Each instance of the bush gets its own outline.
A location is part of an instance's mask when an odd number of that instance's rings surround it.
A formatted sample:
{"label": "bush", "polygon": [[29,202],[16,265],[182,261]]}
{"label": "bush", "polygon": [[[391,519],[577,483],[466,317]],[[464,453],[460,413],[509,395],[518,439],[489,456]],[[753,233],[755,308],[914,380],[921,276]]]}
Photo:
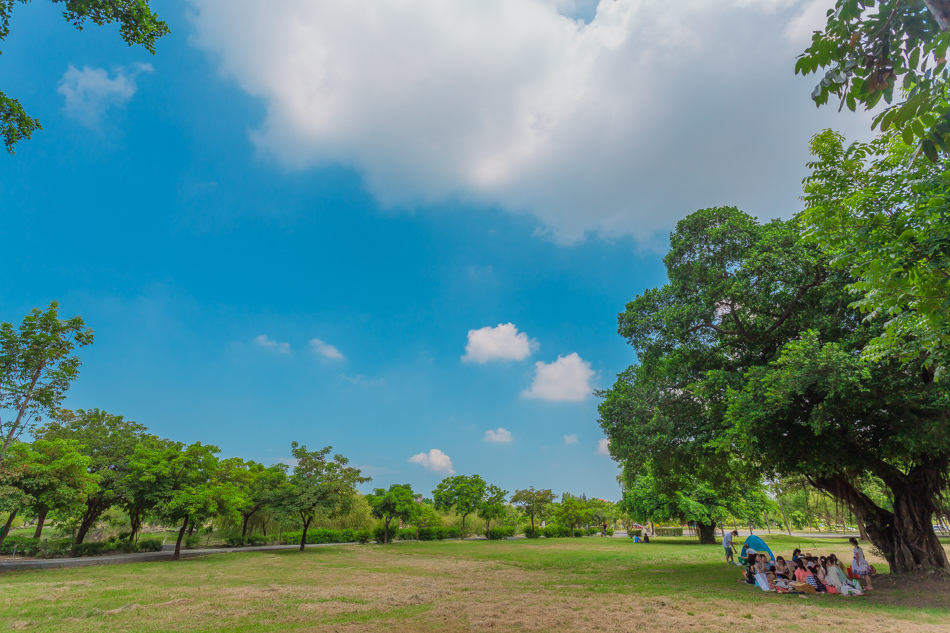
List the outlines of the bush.
{"label": "bush", "polygon": [[656,527],[655,532],[656,536],[683,536],[683,527]]}
{"label": "bush", "polygon": [[368,529],[364,529],[356,531],[355,536],[357,542],[361,544],[365,544],[369,542],[373,537],[373,532]]}
{"label": "bush", "polygon": [[608,528],[606,532],[607,536],[613,537],[615,531],[614,530],[613,528]]}
{"label": "bush", "polygon": [[[342,529],[338,530],[322,528],[308,529],[306,543],[310,544],[343,543],[355,542],[359,539],[356,538],[357,531],[350,529]],[[283,534],[283,542],[290,544],[299,544],[302,536],[302,530],[292,532],[287,532]]]}
{"label": "bush", "polygon": [[[498,540],[513,536],[516,534],[516,526],[496,526],[491,528],[490,533],[490,540]],[[488,535],[487,529],[483,534]]]}
{"label": "bush", "polygon": [[397,538],[401,540],[416,540],[416,530],[413,526],[413,528],[407,528],[399,529],[397,533]]}
{"label": "bush", "polygon": [[541,534],[546,538],[556,538],[571,537],[571,529],[572,528],[555,523],[550,523],[540,530]]}
{"label": "bush", "polygon": [[442,538],[441,535],[442,527],[420,527],[419,530],[418,537],[420,541],[430,541]]}
{"label": "bush", "polygon": [[[106,542],[84,542],[82,543],[72,544],[71,549],[72,556],[82,557],[85,556],[98,556],[115,550],[114,546]],[[42,544],[40,549],[41,553],[47,552],[51,555],[56,555],[58,548],[54,549],[50,546],[44,547],[45,544],[52,543],[48,541]]]}
{"label": "bush", "polygon": [[462,537],[462,532],[460,527],[450,526],[445,526],[439,529],[439,535],[438,537],[440,540],[445,539],[453,539]]}
{"label": "bush", "polygon": [[272,536],[265,536],[261,534],[253,534],[247,536],[244,540],[245,543],[250,546],[261,546],[271,544],[276,538]]}
{"label": "bush", "polygon": [[12,536],[6,538],[0,548],[0,554],[10,555],[15,551],[18,555],[31,556],[36,555],[40,541],[38,539],[22,536]]}
{"label": "bush", "polygon": [[643,535],[643,530],[641,529],[628,529],[627,534],[631,539],[635,536],[642,537]]}
{"label": "bush", "polygon": [[245,545],[245,539],[239,535],[229,535],[224,538],[224,542],[227,547],[233,547],[231,548],[241,547]]}
{"label": "bush", "polygon": [[536,527],[534,531],[532,531],[530,526],[525,528],[524,533],[527,538],[533,539],[540,538],[542,534],[540,528]]}
{"label": "bush", "polygon": [[586,533],[589,537],[590,536],[601,533],[601,528],[594,527],[590,527],[586,529]]}
{"label": "bush", "polygon": [[183,539],[183,547],[186,549],[194,549],[199,545],[200,541],[200,535],[192,535],[190,536],[185,536]]}
{"label": "bush", "polygon": [[135,545],[140,552],[154,552],[162,550],[163,544],[161,539],[153,538],[140,538]]}

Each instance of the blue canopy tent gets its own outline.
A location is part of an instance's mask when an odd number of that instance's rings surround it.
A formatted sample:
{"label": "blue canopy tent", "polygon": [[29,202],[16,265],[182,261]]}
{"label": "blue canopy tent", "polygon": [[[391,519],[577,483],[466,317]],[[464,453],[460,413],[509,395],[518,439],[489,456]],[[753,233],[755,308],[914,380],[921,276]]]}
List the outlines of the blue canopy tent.
{"label": "blue canopy tent", "polygon": [[758,553],[766,554],[772,561],[776,561],[772,552],[766,543],[759,537],[751,534],[743,543],[742,553],[740,555],[740,562],[745,563],[746,553],[749,548],[753,549]]}

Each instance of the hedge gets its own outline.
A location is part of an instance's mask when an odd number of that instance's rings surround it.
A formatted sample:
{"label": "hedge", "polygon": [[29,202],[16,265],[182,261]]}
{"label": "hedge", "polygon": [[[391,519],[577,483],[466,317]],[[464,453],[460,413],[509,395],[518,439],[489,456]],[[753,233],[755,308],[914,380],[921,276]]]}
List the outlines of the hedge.
{"label": "hedge", "polygon": [[101,542],[87,542],[76,544],[70,539],[55,539],[42,541],[38,539],[18,536],[13,536],[6,538],[0,547],[0,554],[12,555],[14,551],[19,555],[45,558],[94,556],[118,553],[129,553],[159,551],[163,548],[161,540],[153,538],[142,538],[135,542],[112,540]]}
{"label": "hedge", "polygon": [[[490,540],[498,540],[514,536],[517,530],[515,526],[497,526],[490,529]],[[488,535],[487,529],[483,534]]]}
{"label": "hedge", "polygon": [[656,527],[655,530],[655,536],[683,536],[683,527]]}
{"label": "hedge", "polygon": [[570,537],[572,534],[572,528],[555,523],[551,523],[540,529],[540,534],[546,538],[557,538]]}

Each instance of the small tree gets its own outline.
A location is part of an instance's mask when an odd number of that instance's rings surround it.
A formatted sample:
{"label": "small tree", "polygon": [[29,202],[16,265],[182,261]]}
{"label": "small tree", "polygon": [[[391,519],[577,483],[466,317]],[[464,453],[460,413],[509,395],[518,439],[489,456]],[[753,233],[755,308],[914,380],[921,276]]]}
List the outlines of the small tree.
{"label": "small tree", "polygon": [[511,499],[511,503],[518,508],[530,519],[532,535],[536,533],[535,524],[536,517],[539,521],[543,518],[545,510],[555,499],[554,493],[549,489],[535,490],[532,486],[528,489],[524,490],[516,490]]}
{"label": "small tree", "polygon": [[81,505],[89,493],[95,490],[97,477],[88,471],[90,461],[88,457],[80,453],[78,443],[68,440],[57,439],[53,440],[37,440],[32,444],[18,442],[10,446],[10,466],[17,473],[11,483],[20,493],[12,505],[6,528],[0,538],[0,543],[5,538],[14,517],[21,508],[31,507],[37,512],[38,520],[34,538],[40,538],[48,511],[53,509],[68,512]]}
{"label": "small tree", "polygon": [[434,505],[436,509],[447,510],[454,508],[456,512],[462,516],[462,538],[466,539],[466,517],[470,514],[477,511],[481,504],[486,491],[486,482],[478,475],[466,476],[459,475],[443,479],[433,492]]}
{"label": "small tree", "polygon": [[53,301],[45,311],[34,309],[25,317],[17,330],[11,323],[0,323],[0,411],[15,412],[14,420],[0,421],[0,430],[3,436],[0,451],[0,465],[2,465],[9,447],[24,431],[47,415],[51,415],[61,403],[70,384],[78,374],[80,359],[72,353],[76,345],[80,347],[93,343],[93,333],[78,316],[63,321],[58,318],[58,302]]}
{"label": "small tree", "polygon": [[170,443],[154,447],[145,447],[137,451],[133,457],[133,467],[140,475],[138,480],[145,485],[142,489],[148,499],[157,501],[155,511],[159,518],[173,525],[180,524],[173,560],[179,560],[182,541],[189,525],[198,525],[212,516],[229,512],[237,514],[236,509],[247,501],[234,484],[225,480],[216,455],[220,449],[199,442],[188,446],[180,443]]}
{"label": "small tree", "polygon": [[[133,454],[137,446],[158,439],[148,434],[145,426],[98,409],[80,410],[75,411],[57,410],[56,418],[34,432],[34,436],[39,439],[73,439],[81,445],[80,451],[90,458],[89,472],[98,475],[98,488],[87,497],[82,508],[78,514],[79,524],[75,542],[82,543],[89,530],[94,526],[104,512],[114,505],[126,503],[130,493],[128,488],[130,468],[129,456]],[[138,527],[131,513],[133,538]]]}
{"label": "small tree", "polygon": [[278,503],[283,512],[299,517],[302,527],[300,551],[304,551],[306,543],[307,531],[316,516],[321,515],[333,518],[347,513],[352,505],[357,494],[355,485],[367,482],[372,478],[361,476],[359,469],[347,466],[349,460],[337,453],[330,462],[327,458],[333,448],[329,446],[317,451],[308,451],[305,446],[292,442],[292,455],[297,461],[292,474],[282,488]]}
{"label": "small tree", "polygon": [[506,500],[508,492],[494,485],[488,485],[485,490],[485,494],[477,511],[478,516],[486,521],[486,535],[490,541],[490,531],[491,521],[506,514]]}
{"label": "small tree", "polygon": [[390,543],[389,530],[390,522],[394,519],[410,522],[421,512],[419,506],[415,501],[415,495],[409,484],[392,484],[388,491],[381,488],[375,489],[372,494],[365,496],[370,505],[373,517],[384,521],[384,544]]}
{"label": "small tree", "polygon": [[242,458],[230,458],[222,461],[223,476],[228,481],[237,486],[246,502],[237,508],[241,518],[241,535],[242,539],[246,537],[250,520],[264,509],[277,503],[279,491],[286,478],[286,466],[282,464],[276,464],[266,468],[263,464],[252,461],[245,462]]}
{"label": "small tree", "polygon": [[584,524],[588,521],[591,513],[585,501],[577,497],[565,494],[562,499],[558,518],[564,524],[571,527],[573,536],[575,528]]}

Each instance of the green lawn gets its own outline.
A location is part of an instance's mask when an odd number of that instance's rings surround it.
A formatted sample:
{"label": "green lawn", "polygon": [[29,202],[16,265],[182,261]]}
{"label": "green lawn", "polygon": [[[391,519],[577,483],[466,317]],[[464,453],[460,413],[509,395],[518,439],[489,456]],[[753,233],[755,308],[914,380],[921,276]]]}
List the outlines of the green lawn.
{"label": "green lawn", "polygon": [[[28,628],[32,631],[358,631],[374,630],[419,631],[441,630],[562,631],[566,630],[721,631],[950,631],[950,594],[932,585],[894,587],[880,578],[881,589],[865,598],[778,596],[737,582],[741,568],[723,564],[721,548],[695,545],[691,539],[659,539],[648,545],[621,539],[584,538],[525,541],[399,543],[389,546],[343,546],[290,551],[215,555],[192,560],[15,573],[0,576],[0,628]],[[788,554],[795,545],[812,552],[851,555],[845,539],[805,541],[787,537],[765,537],[778,554]]]}

